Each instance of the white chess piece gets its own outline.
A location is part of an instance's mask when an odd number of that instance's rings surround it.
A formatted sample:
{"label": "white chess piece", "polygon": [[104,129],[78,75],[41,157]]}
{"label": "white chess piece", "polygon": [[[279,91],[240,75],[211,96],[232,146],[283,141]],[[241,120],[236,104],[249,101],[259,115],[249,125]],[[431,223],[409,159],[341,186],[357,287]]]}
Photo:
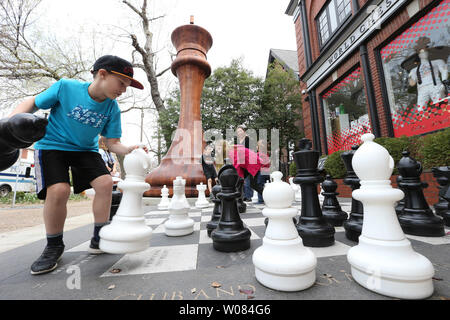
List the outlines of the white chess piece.
{"label": "white chess piece", "polygon": [[294,198],[296,202],[301,202],[302,197],[301,194],[301,186],[299,184],[295,184],[293,181],[294,177],[290,177],[289,179],[289,183],[294,191],[295,195],[295,197]]}
{"label": "white chess piece", "polygon": [[161,190],[161,195],[162,197],[160,202],[158,205],[158,209],[161,210],[167,210],[170,204],[169,191],[165,184]]}
{"label": "white chess piece", "polygon": [[130,154],[126,155],[123,163],[126,176],[124,180],[119,182],[118,186],[123,192],[122,200],[117,211],[110,224],[103,227],[100,231],[100,240],[99,247],[102,251],[115,254],[130,253],[144,250],[149,247],[152,233],[152,228],[148,227],[145,223],[142,201],[143,192],[149,189],[150,185],[144,181],[144,176],[151,163],[151,158],[141,149],[135,149]]}
{"label": "white chess piece", "polygon": [[395,203],[403,198],[404,193],[400,190],[392,188],[390,179],[394,166],[394,161],[386,149],[373,141],[374,134],[364,134],[361,138],[363,143],[354,154],[352,161],[353,168],[360,180],[361,188],[353,191],[352,196],[364,204],[364,218],[362,232],[359,238],[359,244],[348,251],[347,258],[351,266],[352,276],[359,284],[368,289],[381,294],[398,298],[411,299],[420,299],[428,297],[434,292],[432,278],[434,274],[434,268],[428,259],[414,251],[409,240],[405,236],[401,228],[395,212]]}
{"label": "white chess piece", "polygon": [[180,179],[182,181],[183,187],[183,194],[181,196],[184,202],[186,207],[189,208],[190,208],[190,205],[185,195],[185,191],[186,179],[184,179],[180,176],[177,176],[176,179]]}
{"label": "white chess piece", "polygon": [[195,201],[195,206],[198,208],[204,208],[209,207],[209,203],[206,198],[205,194],[206,188],[207,186],[205,185],[201,182],[200,184],[196,186],[196,188],[198,191],[198,197],[196,203]]}
{"label": "white chess piece", "polygon": [[302,241],[292,220],[297,214],[297,209],[291,207],[294,196],[294,192],[289,184],[281,180],[282,176],[282,172],[276,171],[271,174],[274,181],[266,185],[263,192],[263,196],[267,207],[261,213],[269,219],[262,246],[256,249],[252,258],[255,269],[255,274],[256,278],[260,283],[269,288],[282,291],[297,291],[305,289],[312,286],[315,282],[316,278],[315,269],[317,264],[317,260],[313,252],[308,248],[304,247]]}
{"label": "white chess piece", "polygon": [[173,196],[170,204],[168,209],[170,215],[168,220],[164,223],[165,231],[166,236],[182,236],[187,235],[193,233],[194,229],[194,221],[188,216],[189,208],[186,204],[184,194],[185,196],[185,183],[181,177],[177,177],[173,182]]}
{"label": "white chess piece", "polygon": [[254,190],[253,195],[251,199],[252,204],[253,203],[257,203],[258,201],[258,192]]}
{"label": "white chess piece", "polygon": [[324,196],[322,195],[323,191],[322,185],[320,183],[320,191],[318,195],[318,197],[320,204],[322,204],[324,200]]}

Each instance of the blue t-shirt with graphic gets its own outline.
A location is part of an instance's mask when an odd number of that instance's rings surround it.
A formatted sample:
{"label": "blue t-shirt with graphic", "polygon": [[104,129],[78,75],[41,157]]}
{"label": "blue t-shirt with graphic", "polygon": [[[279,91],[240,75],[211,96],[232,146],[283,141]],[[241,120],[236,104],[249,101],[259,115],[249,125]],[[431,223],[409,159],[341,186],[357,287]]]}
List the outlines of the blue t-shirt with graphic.
{"label": "blue t-shirt with graphic", "polygon": [[120,110],[116,101],[108,98],[100,103],[92,99],[88,92],[88,88],[91,82],[81,82],[77,80],[61,79],[55,83],[49,88],[35,97],[35,105],[40,109],[51,109],[45,136],[35,144],[35,149],[50,150],[77,151],[98,151],[98,142],[99,134],[107,138],[121,138],[121,129]]}

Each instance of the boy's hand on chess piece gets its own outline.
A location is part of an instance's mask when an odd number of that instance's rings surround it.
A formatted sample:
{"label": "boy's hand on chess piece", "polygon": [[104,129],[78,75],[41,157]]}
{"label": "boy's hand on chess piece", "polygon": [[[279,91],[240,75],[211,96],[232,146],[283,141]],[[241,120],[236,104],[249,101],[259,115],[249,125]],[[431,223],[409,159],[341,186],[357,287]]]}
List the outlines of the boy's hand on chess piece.
{"label": "boy's hand on chess piece", "polygon": [[129,153],[136,149],[141,148],[142,148],[147,154],[149,150],[148,149],[146,145],[142,144],[137,144],[139,145],[134,145],[129,147],[129,152],[127,153]]}

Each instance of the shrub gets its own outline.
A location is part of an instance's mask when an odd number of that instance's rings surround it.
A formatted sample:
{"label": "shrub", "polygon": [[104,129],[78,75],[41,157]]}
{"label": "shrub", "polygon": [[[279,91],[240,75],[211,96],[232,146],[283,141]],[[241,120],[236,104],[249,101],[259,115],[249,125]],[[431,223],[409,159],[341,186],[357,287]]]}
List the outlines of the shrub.
{"label": "shrub", "polygon": [[432,167],[445,166],[450,165],[450,127],[442,131],[441,131],[421,137],[419,141],[419,148],[418,152],[419,156],[417,160],[421,161],[424,169],[431,169]]}
{"label": "shrub", "polygon": [[325,162],[324,168],[327,174],[331,175],[334,179],[344,178],[347,172],[343,161],[340,155],[344,152],[345,152],[345,150],[341,150],[333,153],[328,156]]}
{"label": "shrub", "polygon": [[296,161],[292,161],[289,166],[289,174],[292,178],[293,177],[295,176],[297,172],[297,168],[295,162]]}

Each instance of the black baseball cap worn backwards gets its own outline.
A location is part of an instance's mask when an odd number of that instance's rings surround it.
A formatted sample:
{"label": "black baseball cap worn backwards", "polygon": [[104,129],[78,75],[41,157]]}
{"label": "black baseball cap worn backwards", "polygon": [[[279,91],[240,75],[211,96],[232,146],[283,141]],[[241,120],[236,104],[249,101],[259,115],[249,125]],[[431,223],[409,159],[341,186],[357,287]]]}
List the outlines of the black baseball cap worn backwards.
{"label": "black baseball cap worn backwards", "polygon": [[126,60],[121,58],[117,56],[109,55],[105,55],[96,60],[93,66],[92,72],[98,71],[100,69],[104,69],[110,72],[127,78],[131,80],[130,86],[140,89],[144,88],[142,84],[133,78],[133,73],[134,75],[132,64]]}

